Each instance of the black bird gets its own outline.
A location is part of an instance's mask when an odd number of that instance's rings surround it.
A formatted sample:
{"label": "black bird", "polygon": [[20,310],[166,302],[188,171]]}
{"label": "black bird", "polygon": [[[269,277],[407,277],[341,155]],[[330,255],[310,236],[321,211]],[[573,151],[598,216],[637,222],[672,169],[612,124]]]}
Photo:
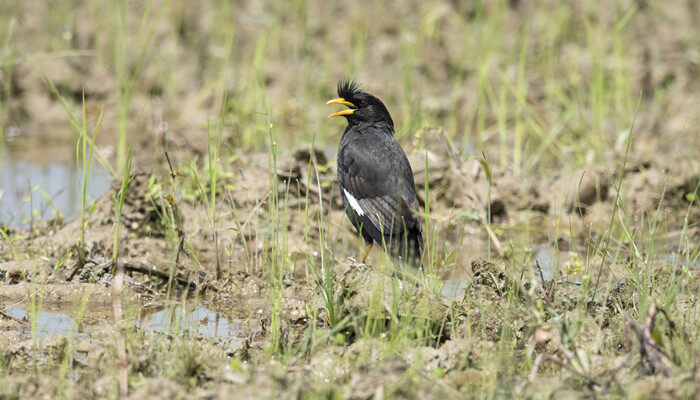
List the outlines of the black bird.
{"label": "black bird", "polygon": [[327,117],[345,116],[348,124],[340,141],[337,158],[337,172],[342,200],[346,213],[354,226],[361,234],[367,245],[362,257],[363,264],[375,241],[394,258],[422,268],[421,257],[423,241],[419,209],[412,170],[405,153],[394,137],[394,123],[387,109],[380,99],[361,90],[355,80],[346,79],[339,81],[337,89],[339,98],[329,100],[326,104],[342,104],[350,108],[332,114]]}

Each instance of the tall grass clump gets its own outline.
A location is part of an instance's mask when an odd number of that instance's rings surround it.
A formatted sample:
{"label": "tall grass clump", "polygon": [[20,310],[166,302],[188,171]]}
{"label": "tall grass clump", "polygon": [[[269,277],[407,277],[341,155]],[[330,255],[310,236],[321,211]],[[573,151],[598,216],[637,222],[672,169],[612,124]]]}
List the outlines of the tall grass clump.
{"label": "tall grass clump", "polygon": [[217,280],[222,279],[221,261],[219,255],[218,224],[219,216],[217,213],[217,195],[218,177],[220,166],[220,154],[221,140],[223,125],[223,110],[222,115],[212,133],[211,124],[207,123],[207,173],[205,185],[203,185],[198,175],[195,161],[190,162],[190,170],[200,195],[204,202],[206,210],[212,230],[212,234],[214,242],[214,250],[216,254],[215,263],[215,275]]}
{"label": "tall grass clump", "polygon": [[78,163],[82,163],[82,174],[80,198],[80,239],[78,245],[78,249],[79,265],[84,264],[85,258],[85,239],[87,203],[87,185],[95,144],[103,113],[101,110],[96,123],[92,137],[88,138],[87,125],[87,113],[85,107],[85,99],[83,93],[82,104],[82,123],[76,151],[76,159]]}
{"label": "tall grass clump", "polygon": [[270,148],[269,169],[269,196],[268,200],[269,224],[268,229],[265,233],[265,242],[263,246],[267,255],[265,262],[267,266],[266,271],[271,287],[271,308],[270,313],[271,349],[274,354],[281,351],[282,329],[282,298],[283,278],[286,262],[286,243],[281,242],[284,236],[281,230],[287,231],[284,215],[279,215],[283,212],[286,216],[285,198],[280,200],[277,175],[277,143],[272,125],[268,106],[267,127]]}

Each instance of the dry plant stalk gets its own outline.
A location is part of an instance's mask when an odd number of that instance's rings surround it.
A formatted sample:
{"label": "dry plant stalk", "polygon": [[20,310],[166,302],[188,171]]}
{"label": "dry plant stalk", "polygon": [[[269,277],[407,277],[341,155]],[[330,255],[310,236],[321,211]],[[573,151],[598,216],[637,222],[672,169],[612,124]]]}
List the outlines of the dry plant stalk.
{"label": "dry plant stalk", "polygon": [[128,394],[128,362],[126,350],[126,343],[123,322],[122,294],[125,276],[125,268],[123,262],[116,262],[116,272],[113,287],[113,309],[115,325],[117,327],[116,348],[118,367],[118,373],[117,377],[119,388],[119,392],[120,398],[127,398]]}

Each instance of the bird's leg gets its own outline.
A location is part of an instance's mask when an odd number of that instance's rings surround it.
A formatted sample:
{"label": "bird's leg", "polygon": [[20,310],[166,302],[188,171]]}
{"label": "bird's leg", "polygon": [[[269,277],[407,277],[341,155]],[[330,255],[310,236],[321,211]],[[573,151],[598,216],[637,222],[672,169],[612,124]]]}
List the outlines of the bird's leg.
{"label": "bird's leg", "polygon": [[369,253],[373,246],[373,242],[369,242],[366,246],[362,256],[361,263],[364,264],[367,256],[368,256]]}

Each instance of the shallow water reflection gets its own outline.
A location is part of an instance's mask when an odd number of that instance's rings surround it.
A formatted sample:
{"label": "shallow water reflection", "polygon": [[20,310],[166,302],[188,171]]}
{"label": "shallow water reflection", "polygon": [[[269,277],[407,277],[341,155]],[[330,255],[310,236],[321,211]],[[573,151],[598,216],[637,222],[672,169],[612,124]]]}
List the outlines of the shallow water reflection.
{"label": "shallow water reflection", "polygon": [[244,331],[244,321],[237,318],[229,319],[223,316],[221,313],[208,308],[200,302],[195,309],[190,311],[179,305],[170,308],[166,308],[156,312],[142,319],[141,326],[146,332],[177,333],[196,333],[208,338],[235,337]]}
{"label": "shallow water reflection", "polygon": [[[552,269],[556,266],[555,256],[555,251],[550,245],[534,245],[532,249],[533,258],[532,265],[536,272],[535,277],[539,283],[544,283],[541,281],[547,282],[551,280]],[[537,266],[537,261],[541,267],[542,273],[540,276]]]}
{"label": "shallow water reflection", "polygon": [[[33,157],[24,150],[13,150],[9,147],[0,147],[0,224],[27,229],[34,222],[53,218],[60,214],[69,219],[79,211],[82,188],[83,171],[74,164],[67,161],[55,160],[48,160],[39,153]],[[87,179],[87,190],[88,204],[107,191],[110,185],[111,177],[108,171],[93,160]],[[75,150],[67,147],[66,151],[69,155]]]}
{"label": "shallow water reflection", "polygon": [[[37,337],[43,337],[55,334],[60,334],[77,333],[79,328],[77,322],[66,314],[58,312],[42,311],[38,311],[35,316]],[[30,324],[30,317],[27,311],[16,306],[11,305],[0,308],[6,314],[19,320],[28,322],[23,329],[27,333],[31,333],[32,328]]]}
{"label": "shallow water reflection", "polygon": [[457,299],[461,298],[465,296],[468,285],[468,281],[465,279],[444,279],[441,294],[448,299]]}
{"label": "shallow water reflection", "polygon": [[[210,339],[219,338],[236,338],[245,333],[245,322],[241,319],[224,317],[221,313],[208,308],[206,304],[200,302],[194,307],[184,307],[180,304],[166,308],[161,306],[142,309],[141,317],[135,324],[148,333],[189,334],[198,334]],[[63,312],[42,310],[35,313],[35,331],[38,338],[59,334],[63,335],[94,332],[99,328],[109,328],[113,326],[113,320],[108,317],[85,319],[80,324],[68,314]],[[0,311],[9,316],[24,322],[19,330],[30,335],[32,331],[29,313],[18,305],[0,305]]]}

